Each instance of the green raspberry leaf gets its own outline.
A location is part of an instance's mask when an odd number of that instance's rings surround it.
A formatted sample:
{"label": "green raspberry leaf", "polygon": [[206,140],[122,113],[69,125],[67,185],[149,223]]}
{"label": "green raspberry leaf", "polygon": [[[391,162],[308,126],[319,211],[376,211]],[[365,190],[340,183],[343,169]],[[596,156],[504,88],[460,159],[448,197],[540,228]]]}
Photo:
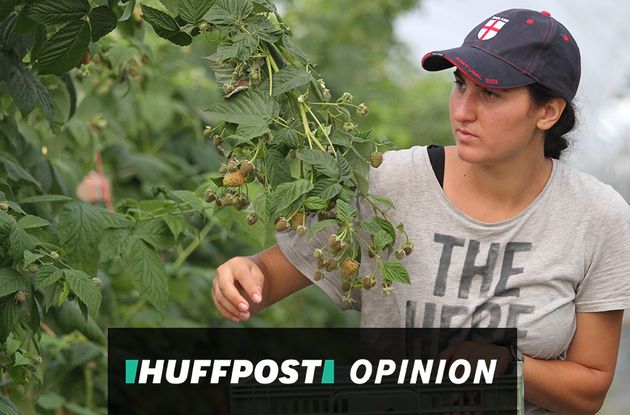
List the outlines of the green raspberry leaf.
{"label": "green raspberry leaf", "polygon": [[87,0],[39,0],[32,5],[26,16],[41,24],[63,24],[79,20],[87,14],[90,10],[90,6]]}
{"label": "green raspberry leaf", "polygon": [[102,297],[100,289],[95,286],[90,277],[90,276],[83,272],[78,270],[64,270],[63,274],[71,290],[78,298],[82,302],[86,305],[91,315],[96,316],[101,303]]}
{"label": "green raspberry leaf", "polygon": [[396,261],[386,261],[379,268],[384,280],[388,282],[397,282],[405,284],[411,284],[410,277],[406,269],[400,262]]}
{"label": "green raspberry leaf", "polygon": [[88,48],[91,36],[90,24],[86,21],[78,20],[70,23],[60,29],[46,42],[38,59],[39,71],[42,74],[55,74],[59,75],[70,70],[80,62]]}
{"label": "green raspberry leaf", "polygon": [[166,308],[169,292],[167,277],[162,263],[157,255],[146,243],[139,239],[135,239],[131,249],[125,257],[130,266],[130,271],[134,284],[140,293],[159,310],[162,311]]}

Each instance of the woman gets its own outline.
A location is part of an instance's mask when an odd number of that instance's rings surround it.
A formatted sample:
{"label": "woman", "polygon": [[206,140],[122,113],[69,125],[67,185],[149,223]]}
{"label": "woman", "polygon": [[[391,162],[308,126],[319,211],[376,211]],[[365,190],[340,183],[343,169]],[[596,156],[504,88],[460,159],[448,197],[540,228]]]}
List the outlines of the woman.
{"label": "woman", "polygon": [[[580,51],[568,30],[545,12],[514,9],[496,14],[473,29],[459,48],[426,54],[421,63],[425,69],[434,71],[456,66],[454,85],[450,98],[450,119],[456,146],[444,148],[442,161],[438,150],[419,147],[386,153],[383,165],[370,173],[370,191],[390,198],[394,203],[393,220],[405,223],[416,252],[402,260],[411,272],[412,285],[396,287],[389,297],[377,291],[353,290],[353,302],[343,304],[338,273],[316,282],[341,307],[361,310],[362,326],[425,327],[518,327],[519,354],[524,356],[525,397],[527,413],[594,413],[600,408],[614,375],[624,308],[630,308],[630,206],[610,187],[558,160],[568,141],[562,136],[573,128],[575,117],[572,104],[580,79]],[[213,285],[213,300],[223,316],[234,321],[245,320],[257,311],[309,285],[316,270],[311,248],[324,245],[327,235],[321,234],[307,242],[291,232],[278,234],[278,244],[252,257],[236,257],[219,266]],[[372,272],[370,263],[361,265],[361,276]],[[368,216],[369,208],[359,204],[361,215]]]}

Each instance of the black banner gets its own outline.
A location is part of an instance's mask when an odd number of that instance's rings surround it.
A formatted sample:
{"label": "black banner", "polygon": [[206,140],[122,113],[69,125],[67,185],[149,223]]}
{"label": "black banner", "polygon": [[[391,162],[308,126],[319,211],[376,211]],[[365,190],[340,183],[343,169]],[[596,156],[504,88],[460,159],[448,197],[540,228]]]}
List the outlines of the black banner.
{"label": "black banner", "polygon": [[137,329],[111,328],[108,332],[109,341],[108,366],[109,415],[214,414],[244,415],[249,414],[451,414],[458,413],[491,414],[515,414],[522,403],[517,366],[509,352],[509,345],[517,343],[515,329],[241,329]]}

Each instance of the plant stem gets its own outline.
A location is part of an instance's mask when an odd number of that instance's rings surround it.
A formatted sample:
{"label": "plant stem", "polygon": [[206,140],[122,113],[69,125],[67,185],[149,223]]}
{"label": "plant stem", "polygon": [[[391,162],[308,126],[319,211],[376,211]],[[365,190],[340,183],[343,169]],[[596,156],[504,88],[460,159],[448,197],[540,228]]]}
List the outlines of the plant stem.
{"label": "plant stem", "polygon": [[88,368],[89,367],[84,367],[84,371],[85,393],[86,393],[85,400],[85,407],[89,409],[93,409],[93,392],[94,386],[92,373],[92,369]]}
{"label": "plant stem", "polygon": [[179,268],[188,257],[192,254],[209,232],[214,225],[214,222],[210,221],[204,227],[200,232],[198,236],[191,242],[179,256],[174,263],[175,268]]}
{"label": "plant stem", "polygon": [[271,57],[267,54],[265,57],[267,69],[268,70],[269,86],[269,96],[274,96],[272,95],[273,89],[273,77],[271,65]]}
{"label": "plant stem", "polygon": [[307,107],[309,114],[313,117],[323,134],[326,138],[329,144],[335,153],[335,157],[336,155],[336,151],[325,128],[322,125],[315,114],[314,114],[310,108],[311,107]]}
{"label": "plant stem", "polygon": [[300,113],[304,130],[308,139],[310,148],[312,149],[312,142],[314,141],[317,146],[323,151],[326,151],[324,147],[321,144],[316,138],[312,136],[312,134],[308,125],[308,121],[306,115],[306,113],[304,109],[304,105],[302,103],[298,103],[299,105]]}

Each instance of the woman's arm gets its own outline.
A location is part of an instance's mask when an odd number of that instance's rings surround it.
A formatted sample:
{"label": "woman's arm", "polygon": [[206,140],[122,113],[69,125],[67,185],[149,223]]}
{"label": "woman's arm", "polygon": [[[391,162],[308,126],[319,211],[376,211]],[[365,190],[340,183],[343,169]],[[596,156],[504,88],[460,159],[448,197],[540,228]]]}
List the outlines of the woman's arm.
{"label": "woman's arm", "polygon": [[576,331],[568,350],[566,360],[542,360],[525,356],[524,369],[525,399],[537,405],[557,413],[566,414],[594,414],[600,409],[613,378],[615,369],[620,339],[623,310],[616,311],[576,313]]}
{"label": "woman's arm", "polygon": [[212,285],[212,298],[218,310],[222,316],[235,322],[247,319],[251,316],[267,306],[272,304],[305,287],[309,286],[312,282],[301,273],[284,255],[277,244],[251,257],[235,257],[222,264],[217,268]]}

